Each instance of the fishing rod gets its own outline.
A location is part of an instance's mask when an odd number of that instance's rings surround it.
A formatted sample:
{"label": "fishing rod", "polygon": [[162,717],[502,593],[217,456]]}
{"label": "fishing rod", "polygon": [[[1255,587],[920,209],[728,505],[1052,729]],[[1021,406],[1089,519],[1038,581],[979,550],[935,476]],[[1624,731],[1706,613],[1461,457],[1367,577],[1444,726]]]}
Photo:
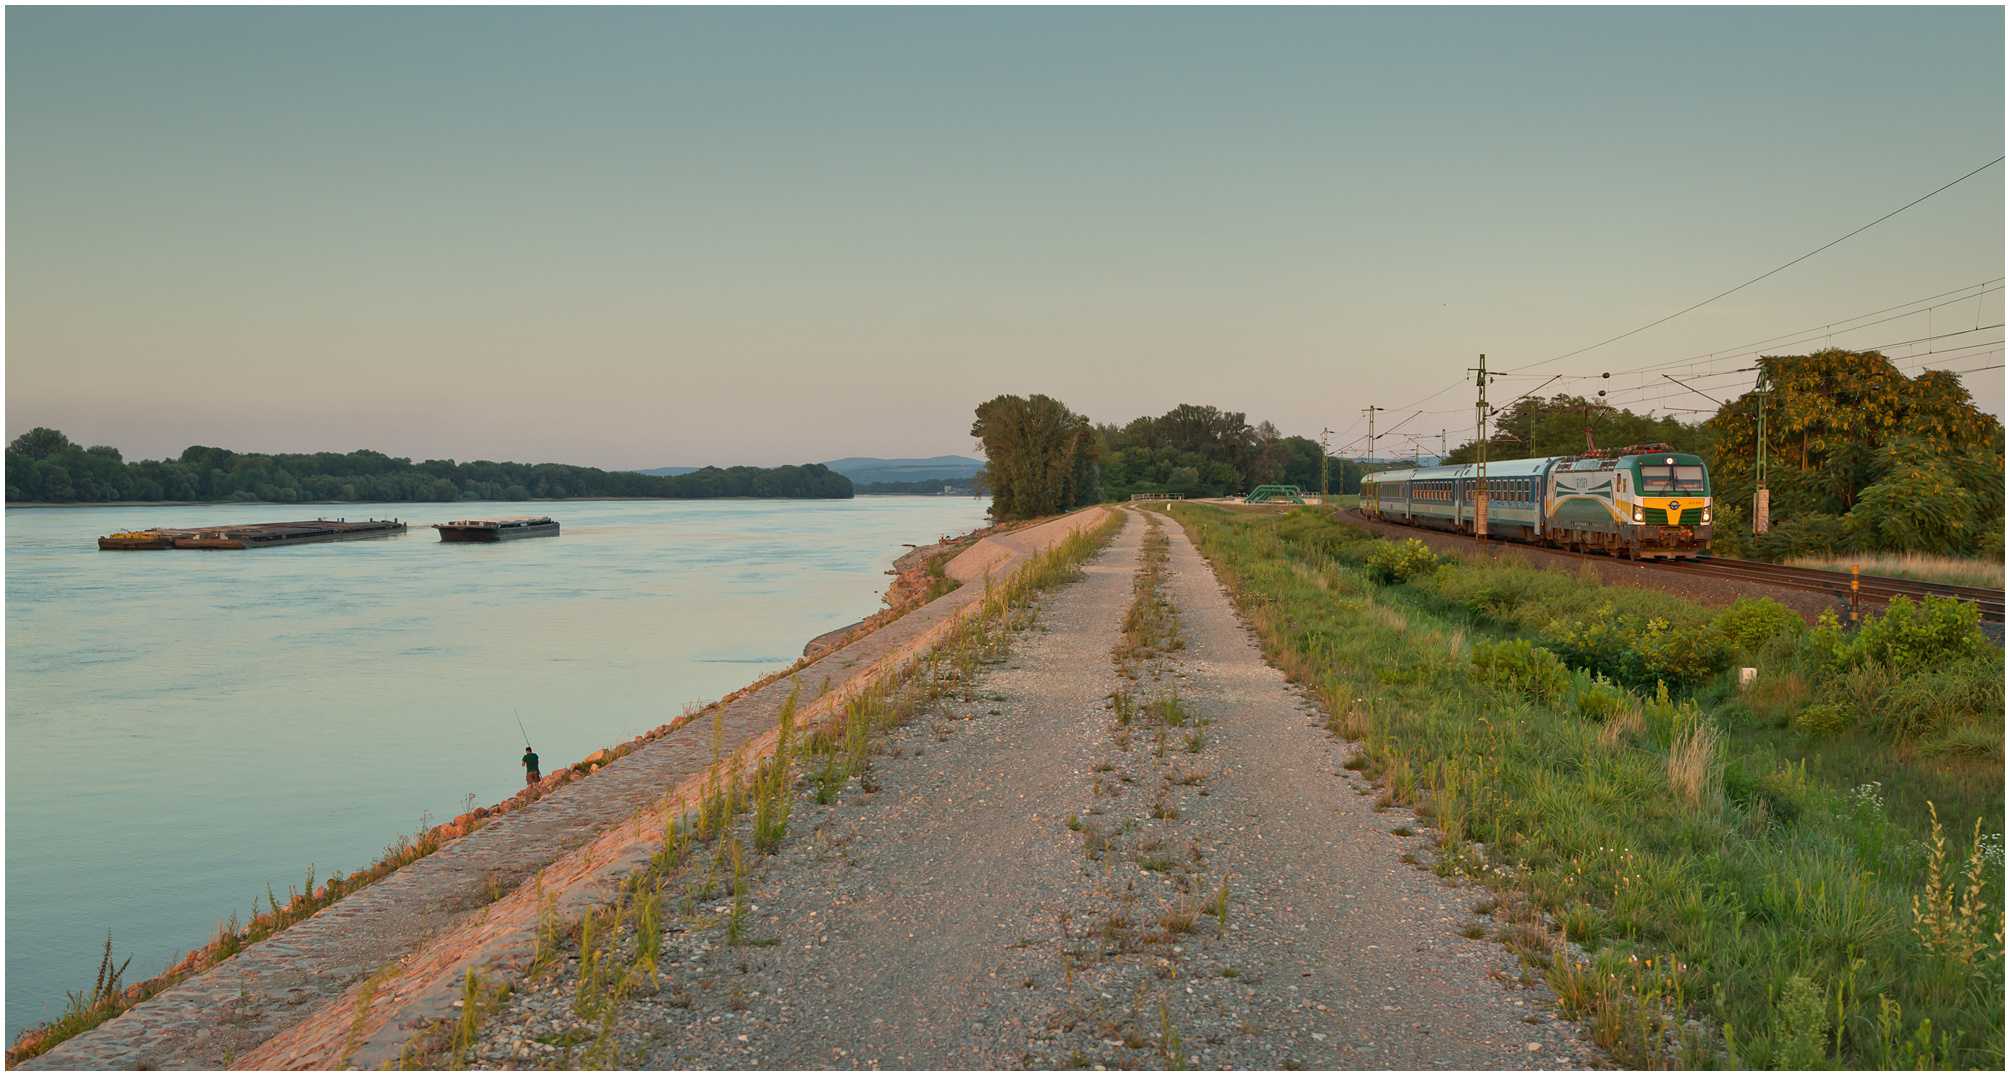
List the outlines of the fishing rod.
{"label": "fishing rod", "polygon": [[527,732],[524,728],[521,721],[520,713],[513,707],[513,713],[526,742],[526,752],[531,750],[529,744]]}

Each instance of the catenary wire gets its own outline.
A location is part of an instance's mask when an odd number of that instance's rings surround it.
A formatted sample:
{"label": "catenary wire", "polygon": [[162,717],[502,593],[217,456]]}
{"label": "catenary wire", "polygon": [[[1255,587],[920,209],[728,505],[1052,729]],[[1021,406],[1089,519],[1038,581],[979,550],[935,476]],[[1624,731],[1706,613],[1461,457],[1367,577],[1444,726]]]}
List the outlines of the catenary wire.
{"label": "catenary wire", "polygon": [[1634,329],[1591,345],[1520,368],[1526,370],[1588,352],[1654,327],[1693,311],[1748,287],[1829,249],[1903,212],[2004,161],[2004,157],[2000,156],[1986,164],[1828,243],[1747,281],[1693,305]]}

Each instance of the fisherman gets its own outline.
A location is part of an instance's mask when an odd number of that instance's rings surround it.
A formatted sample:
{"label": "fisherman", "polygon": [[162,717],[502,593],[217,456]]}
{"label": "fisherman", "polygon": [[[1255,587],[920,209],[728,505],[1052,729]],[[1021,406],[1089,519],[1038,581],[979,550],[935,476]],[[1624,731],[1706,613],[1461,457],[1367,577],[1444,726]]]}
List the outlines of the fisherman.
{"label": "fisherman", "polygon": [[526,787],[537,785],[541,779],[538,757],[527,744],[525,753],[521,760],[526,772]]}

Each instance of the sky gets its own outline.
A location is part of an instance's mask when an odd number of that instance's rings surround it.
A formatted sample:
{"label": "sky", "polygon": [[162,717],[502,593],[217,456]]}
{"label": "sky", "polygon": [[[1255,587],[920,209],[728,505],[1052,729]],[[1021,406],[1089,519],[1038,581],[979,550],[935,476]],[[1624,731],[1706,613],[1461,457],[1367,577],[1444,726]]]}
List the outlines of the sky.
{"label": "sky", "polygon": [[1384,457],[1471,435],[1477,358],[1503,373],[1490,396],[1607,390],[1615,403],[1693,418],[1750,387],[1753,356],[1881,346],[1906,370],[1958,369],[1984,409],[2003,415],[2004,166],[1999,163],[1836,246],[1688,314],[1565,359],[1780,267],[2004,155],[2004,14],[2002,8],[762,9],[9,7],[6,17],[6,436],[44,425],[140,459],[174,455],[192,443],[263,452],[372,449],[407,457],[560,462],[615,468],[973,454],[972,408],[998,393],[1049,394],[1100,423],[1209,403],[1361,456],[1372,405]]}

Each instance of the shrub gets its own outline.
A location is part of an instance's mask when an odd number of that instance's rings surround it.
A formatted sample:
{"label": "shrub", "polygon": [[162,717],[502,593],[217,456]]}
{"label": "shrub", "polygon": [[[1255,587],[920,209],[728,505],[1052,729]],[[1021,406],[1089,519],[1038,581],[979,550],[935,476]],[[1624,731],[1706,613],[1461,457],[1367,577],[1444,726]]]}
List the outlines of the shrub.
{"label": "shrub", "polygon": [[1570,681],[1569,671],[1556,655],[1525,640],[1514,640],[1498,644],[1476,642],[1472,649],[1472,660],[1476,678],[1481,682],[1507,692],[1519,694],[1546,705],[1552,705],[1561,699]]}
{"label": "shrub", "polygon": [[1624,684],[1643,687],[1662,681],[1680,687],[1697,685],[1729,667],[1729,640],[1711,624],[1673,629],[1665,619],[1616,614],[1612,605],[1607,603],[1589,620],[1552,622],[1544,632],[1544,643],[1571,664],[1604,674]]}
{"label": "shrub", "polygon": [[1775,1014],[1775,1043],[1778,1068],[1790,1070],[1806,1070],[1818,1067],[1826,1060],[1825,1038],[1828,1028],[1826,997],[1822,990],[1800,975],[1793,975],[1787,980]]}
{"label": "shrub", "polygon": [[1630,710],[1629,700],[1624,691],[1615,687],[1610,681],[1599,676],[1588,686],[1578,691],[1574,701],[1578,714],[1586,719],[1603,723]]}
{"label": "shrub", "polygon": [[1796,717],[1796,721],[1805,731],[1818,735],[1830,735],[1840,731],[1849,724],[1850,712],[1846,707],[1832,702],[1805,706]]}
{"label": "shrub", "polygon": [[1927,736],[1956,725],[2000,721],[2004,706],[2004,683],[2001,665],[1985,657],[1947,665],[1891,682],[1878,696],[1874,709],[1868,711],[1875,728],[1897,739]]}
{"label": "shrub", "polygon": [[1799,635],[1807,629],[1799,614],[1769,598],[1754,599],[1746,597],[1739,599],[1729,608],[1715,618],[1713,624],[1731,643],[1747,650],[1754,650],[1770,638],[1780,635]]}
{"label": "shrub", "polygon": [[1977,604],[1934,595],[1927,595],[1922,606],[1901,595],[1890,600],[1883,615],[1867,618],[1851,646],[1850,665],[1866,660],[1887,662],[1902,668],[1926,666],[1974,657],[1987,643],[1979,628],[1980,610]]}
{"label": "shrub", "polygon": [[1412,538],[1398,543],[1380,544],[1369,557],[1368,564],[1371,570],[1380,581],[1387,583],[1404,582],[1435,569],[1439,562],[1435,553],[1421,540]]}

